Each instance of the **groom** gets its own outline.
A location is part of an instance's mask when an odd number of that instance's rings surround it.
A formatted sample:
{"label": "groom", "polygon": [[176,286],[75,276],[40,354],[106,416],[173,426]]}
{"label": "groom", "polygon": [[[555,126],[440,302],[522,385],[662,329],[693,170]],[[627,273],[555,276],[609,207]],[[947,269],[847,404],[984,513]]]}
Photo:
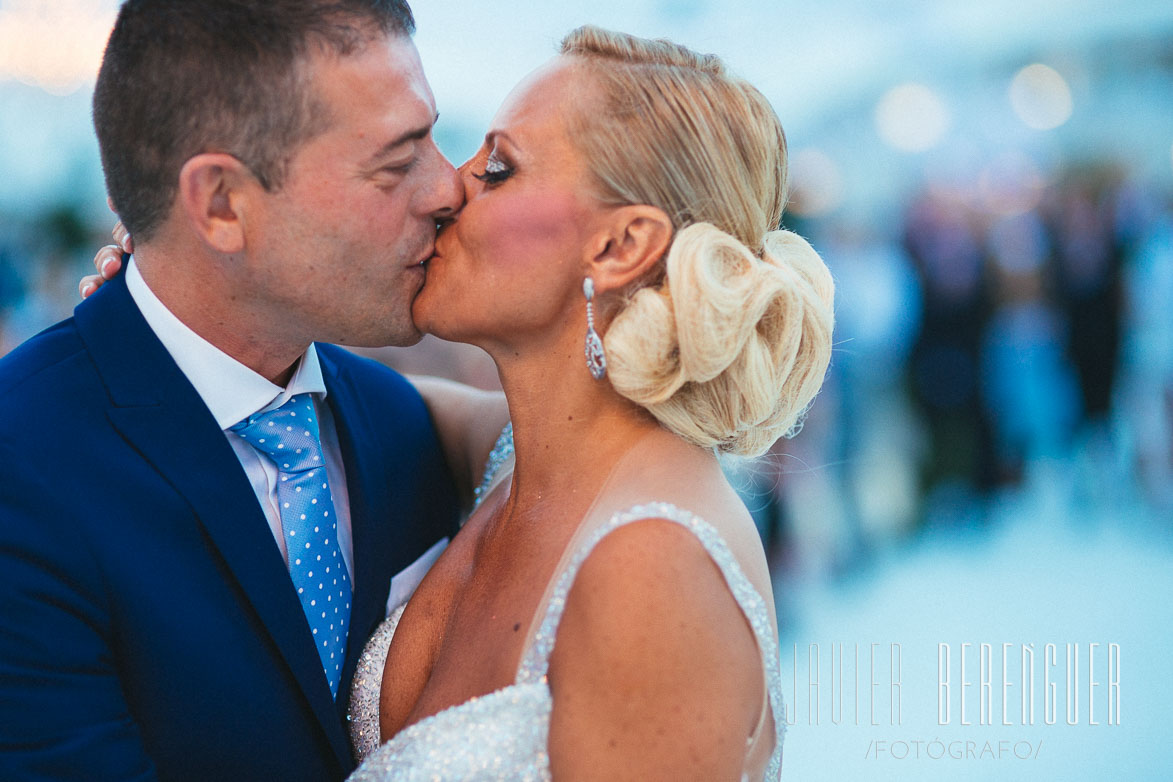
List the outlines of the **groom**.
{"label": "groom", "polygon": [[408,345],[419,338],[409,314],[439,222],[461,207],[460,180],[433,143],[434,101],[410,37],[415,23],[403,0],[129,0],[120,11],[95,88],[94,115],[108,187],[116,210],[135,238],[136,254],[126,271],[77,308],[75,316],[32,338],[0,364],[0,780],[339,780],[353,768],[345,727],[347,693],[363,643],[383,615],[390,579],[455,529],[455,493],[430,419],[418,394],[395,373],[324,343]]}

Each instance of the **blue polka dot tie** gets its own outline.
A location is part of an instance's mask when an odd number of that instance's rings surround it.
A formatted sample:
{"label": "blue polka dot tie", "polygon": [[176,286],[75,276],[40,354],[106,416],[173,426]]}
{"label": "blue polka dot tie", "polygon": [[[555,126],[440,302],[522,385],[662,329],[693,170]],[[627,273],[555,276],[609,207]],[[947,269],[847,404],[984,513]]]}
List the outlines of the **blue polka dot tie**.
{"label": "blue polka dot tie", "polygon": [[307,393],[294,396],[275,410],[253,414],[230,429],[274,462],[279,474],[277,491],[291,577],[310,627],[332,694],[337,695],[345,653],[352,589],[337,538],[337,521],[322,454],[318,425],[311,395]]}

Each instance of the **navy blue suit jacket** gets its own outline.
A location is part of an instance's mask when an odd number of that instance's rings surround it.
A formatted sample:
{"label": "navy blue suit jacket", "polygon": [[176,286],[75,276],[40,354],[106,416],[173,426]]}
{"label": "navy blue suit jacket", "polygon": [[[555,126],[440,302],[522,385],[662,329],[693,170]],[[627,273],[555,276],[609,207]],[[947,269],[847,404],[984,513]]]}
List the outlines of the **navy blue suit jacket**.
{"label": "navy blue suit jacket", "polygon": [[78,307],[74,317],[48,329],[0,360],[0,780],[339,780],[353,768],[345,727],[346,697],[361,647],[384,613],[390,577],[456,528],[456,496],[429,415],[416,391],[392,370],[333,346],[317,346],[347,475],[354,545],[352,625],[338,703],[333,700],[286,566],[242,467],[212,415],[142,318],[120,276]]}

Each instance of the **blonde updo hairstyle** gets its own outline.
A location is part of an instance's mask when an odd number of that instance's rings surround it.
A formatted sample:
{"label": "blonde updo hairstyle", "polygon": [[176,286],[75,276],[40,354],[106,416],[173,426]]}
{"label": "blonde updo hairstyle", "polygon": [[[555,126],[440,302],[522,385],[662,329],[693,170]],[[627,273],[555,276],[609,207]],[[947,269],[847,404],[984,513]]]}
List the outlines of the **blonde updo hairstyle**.
{"label": "blonde updo hairstyle", "polygon": [[664,210],[676,231],[665,260],[623,300],[603,336],[610,381],[619,393],[646,408],[669,430],[698,445],[748,457],[762,454],[781,436],[794,433],[821,385],[829,362],[833,321],[833,282],[823,261],[804,239],[779,227],[786,194],[786,145],[781,124],[766,98],[750,84],[727,73],[721,60],[666,41],[643,39],[586,25],[571,32],[562,42],[561,54],[581,59],[600,99],[585,101],[571,121],[572,136],[597,180],[598,197],[610,205],[647,204]]}

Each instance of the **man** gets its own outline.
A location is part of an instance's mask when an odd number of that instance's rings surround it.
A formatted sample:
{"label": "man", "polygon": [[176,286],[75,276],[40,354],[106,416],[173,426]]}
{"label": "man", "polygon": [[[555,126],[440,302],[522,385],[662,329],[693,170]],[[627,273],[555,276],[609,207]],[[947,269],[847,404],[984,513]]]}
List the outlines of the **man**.
{"label": "man", "polygon": [[0,362],[0,464],[0,779],[339,780],[353,767],[344,725],[348,689],[364,640],[384,614],[390,579],[454,531],[457,501],[434,428],[417,392],[389,370],[317,341],[355,345],[410,344],[419,338],[409,315],[437,225],[461,206],[457,174],[432,143],[435,104],[410,37],[415,22],[403,0],[129,0],[120,11],[95,88],[94,115],[111,201],[136,241],[128,270],[78,307],[74,317],[35,337]]}

